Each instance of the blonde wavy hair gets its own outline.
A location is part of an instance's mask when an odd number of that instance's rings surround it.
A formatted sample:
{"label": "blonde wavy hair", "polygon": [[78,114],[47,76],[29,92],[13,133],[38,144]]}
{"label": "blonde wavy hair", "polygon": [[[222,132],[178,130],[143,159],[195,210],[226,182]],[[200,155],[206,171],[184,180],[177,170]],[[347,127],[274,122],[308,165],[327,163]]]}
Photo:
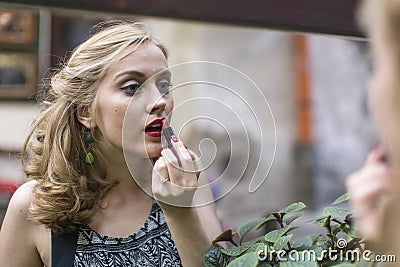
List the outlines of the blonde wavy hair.
{"label": "blonde wavy hair", "polygon": [[[36,185],[33,190],[33,196],[29,211],[29,217],[33,220],[43,224],[54,232],[59,233],[64,233],[76,230],[78,225],[88,224],[99,206],[99,202],[105,194],[115,183],[104,179],[105,169],[105,163],[100,153],[96,148],[96,141],[102,136],[98,129],[87,129],[77,120],[77,109],[89,109],[95,120],[96,102],[96,94],[98,83],[105,74],[108,64],[112,62],[121,51],[132,44],[138,45],[144,42],[152,42],[158,46],[167,58],[167,53],[163,45],[150,35],[145,25],[137,22],[123,21],[113,21],[99,24],[93,29],[97,32],[76,48],[72,53],[69,59],[45,84],[45,91],[41,107],[41,113],[34,122],[24,146],[22,157],[24,169],[28,179],[32,179],[37,181]],[[93,165],[87,165],[83,159],[87,146],[85,140],[84,131],[91,131],[94,137],[92,148],[99,157]]]}

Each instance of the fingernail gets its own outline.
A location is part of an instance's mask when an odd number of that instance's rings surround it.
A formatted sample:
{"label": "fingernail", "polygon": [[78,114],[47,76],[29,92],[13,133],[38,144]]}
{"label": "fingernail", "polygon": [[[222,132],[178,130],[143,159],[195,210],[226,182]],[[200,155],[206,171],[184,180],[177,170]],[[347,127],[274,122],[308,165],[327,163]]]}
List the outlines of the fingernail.
{"label": "fingernail", "polygon": [[172,135],[171,138],[172,141],[176,143],[180,141],[179,140],[175,135]]}

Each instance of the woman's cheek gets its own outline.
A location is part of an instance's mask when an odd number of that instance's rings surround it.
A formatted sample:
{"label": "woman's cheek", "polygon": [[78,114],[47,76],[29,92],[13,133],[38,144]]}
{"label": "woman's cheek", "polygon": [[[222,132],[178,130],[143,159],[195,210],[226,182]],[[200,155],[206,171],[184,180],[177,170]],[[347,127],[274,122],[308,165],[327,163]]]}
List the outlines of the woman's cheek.
{"label": "woman's cheek", "polygon": [[368,96],[369,105],[373,115],[375,122],[378,123],[380,119],[380,111],[379,107],[381,106],[380,91],[381,88],[379,76],[375,73],[371,78],[369,85]]}
{"label": "woman's cheek", "polygon": [[[400,105],[397,104],[400,99],[400,82],[397,82],[391,74],[389,70],[375,74],[371,81],[369,91],[369,100],[372,112],[377,129],[386,144],[390,148],[400,148],[400,128],[397,126],[400,125],[400,118],[394,114],[400,114]],[[400,155],[397,151],[399,149],[389,149],[392,157],[400,161]]]}
{"label": "woman's cheek", "polygon": [[174,101],[171,95],[169,95],[169,98],[167,100],[167,104],[165,112],[168,114],[169,114],[173,111],[174,105]]}

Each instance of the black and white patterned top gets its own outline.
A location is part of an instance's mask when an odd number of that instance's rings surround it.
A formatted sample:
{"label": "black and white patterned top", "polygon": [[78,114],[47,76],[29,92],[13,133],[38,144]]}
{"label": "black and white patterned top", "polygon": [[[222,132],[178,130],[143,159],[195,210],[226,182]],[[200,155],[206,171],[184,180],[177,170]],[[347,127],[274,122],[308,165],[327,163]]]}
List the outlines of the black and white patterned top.
{"label": "black and white patterned top", "polygon": [[74,258],[74,267],[137,267],[174,266],[172,267],[182,266],[178,252],[167,225],[163,212],[155,201],[150,214],[143,227],[135,233],[127,237],[119,238],[111,237],[99,234],[87,226],[82,226],[79,231],[77,246]]}

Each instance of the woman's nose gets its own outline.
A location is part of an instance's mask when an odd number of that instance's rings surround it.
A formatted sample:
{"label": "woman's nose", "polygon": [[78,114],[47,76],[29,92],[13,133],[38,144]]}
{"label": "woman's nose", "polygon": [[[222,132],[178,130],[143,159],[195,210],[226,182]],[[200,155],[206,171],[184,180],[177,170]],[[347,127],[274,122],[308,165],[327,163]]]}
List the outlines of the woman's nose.
{"label": "woman's nose", "polygon": [[152,97],[153,96],[149,102],[147,109],[149,113],[160,113],[164,111],[167,104],[162,94],[156,88],[156,92],[152,93]]}

